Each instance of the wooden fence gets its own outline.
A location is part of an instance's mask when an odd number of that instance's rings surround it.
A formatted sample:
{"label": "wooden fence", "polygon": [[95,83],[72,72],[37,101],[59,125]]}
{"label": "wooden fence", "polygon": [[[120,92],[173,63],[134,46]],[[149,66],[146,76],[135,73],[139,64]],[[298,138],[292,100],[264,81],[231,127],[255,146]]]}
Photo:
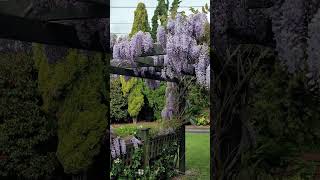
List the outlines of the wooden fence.
{"label": "wooden fence", "polygon": [[[174,132],[168,134],[155,136],[156,137],[151,137],[150,134],[150,128],[141,129],[138,133],[138,136],[140,136],[142,140],[143,144],[141,147],[143,150],[143,161],[142,163],[144,167],[148,166],[153,160],[157,160],[163,149],[170,146],[173,142],[177,144],[177,152],[175,158],[177,166],[176,168],[182,173],[186,172],[185,171],[185,126],[182,126]],[[132,143],[128,143],[130,144],[126,144],[126,152],[125,154],[121,156],[121,158],[125,163],[125,165],[130,165],[132,162],[132,156],[134,152],[134,147]]]}

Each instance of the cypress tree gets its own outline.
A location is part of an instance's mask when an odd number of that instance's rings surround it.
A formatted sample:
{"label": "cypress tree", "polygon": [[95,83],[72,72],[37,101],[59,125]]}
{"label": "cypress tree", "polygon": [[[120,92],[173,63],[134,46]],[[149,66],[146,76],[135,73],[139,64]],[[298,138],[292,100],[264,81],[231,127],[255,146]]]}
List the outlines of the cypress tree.
{"label": "cypress tree", "polygon": [[141,31],[146,32],[150,32],[150,26],[148,22],[148,16],[145,4],[143,3],[139,3],[134,13],[134,20],[133,25],[131,31],[132,32],[128,35],[131,37],[137,33],[137,32]]}
{"label": "cypress tree", "polygon": [[160,24],[163,25],[166,23],[168,14],[169,5],[169,1],[162,0],[158,0],[158,4],[154,12],[154,16],[152,18],[152,30],[151,34],[153,39],[156,40],[156,36],[158,27],[158,20],[160,20]]}
{"label": "cypress tree", "polygon": [[172,18],[176,18],[175,17],[177,14],[179,6],[181,2],[181,0],[173,0],[172,4],[171,5],[170,11],[170,15]]}

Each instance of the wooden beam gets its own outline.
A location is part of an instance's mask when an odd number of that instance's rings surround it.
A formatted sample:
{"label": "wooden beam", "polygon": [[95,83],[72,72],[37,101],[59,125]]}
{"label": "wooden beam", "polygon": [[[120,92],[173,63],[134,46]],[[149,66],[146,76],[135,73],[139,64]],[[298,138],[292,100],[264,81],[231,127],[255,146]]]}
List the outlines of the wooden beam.
{"label": "wooden beam", "polygon": [[160,44],[154,43],[153,46],[153,51],[149,53],[143,54],[139,57],[143,57],[152,56],[160,55],[164,55],[166,54],[165,49],[162,48]]}
{"label": "wooden beam", "polygon": [[[69,20],[82,19],[93,19],[104,18],[108,18],[110,17],[109,12],[110,7],[93,4],[90,4],[85,8],[78,7],[59,9],[53,9],[48,12],[40,17],[39,18],[39,19],[47,21]],[[32,18],[38,18],[36,17],[29,17]]]}
{"label": "wooden beam", "polygon": [[145,75],[138,74],[140,75],[135,74],[133,70],[132,69],[128,69],[116,67],[111,66],[110,69],[110,74],[114,74],[128,76],[142,78],[155,80],[171,82],[178,82],[178,80],[176,79],[162,78],[160,74],[159,73],[153,74],[145,73]]}
{"label": "wooden beam", "polygon": [[77,2],[77,5],[72,6],[65,8],[51,8],[46,11],[42,13],[34,12],[35,8],[32,1],[28,0],[20,1],[14,0],[2,1],[0,0],[0,13],[3,14],[20,17],[31,19],[34,19],[48,21],[60,20],[81,19],[87,19],[106,18],[110,18],[110,9],[109,5],[105,4],[88,3],[84,2]]}
{"label": "wooden beam", "polygon": [[108,5],[109,7],[109,0],[77,0],[83,2],[98,4],[103,5]]}
{"label": "wooden beam", "polygon": [[109,48],[105,48],[99,43],[91,43],[88,45],[85,43],[81,42],[78,36],[77,32],[73,26],[66,25],[35,20],[29,20],[24,18],[6,15],[0,13],[0,22],[1,26],[0,31],[0,38],[18,40],[30,42],[35,42],[54,45],[63,46],[73,48],[104,52],[108,52]]}
{"label": "wooden beam", "polygon": [[246,8],[251,9],[265,8],[269,8],[273,6],[274,6],[274,2],[271,0],[246,0],[245,3]]}

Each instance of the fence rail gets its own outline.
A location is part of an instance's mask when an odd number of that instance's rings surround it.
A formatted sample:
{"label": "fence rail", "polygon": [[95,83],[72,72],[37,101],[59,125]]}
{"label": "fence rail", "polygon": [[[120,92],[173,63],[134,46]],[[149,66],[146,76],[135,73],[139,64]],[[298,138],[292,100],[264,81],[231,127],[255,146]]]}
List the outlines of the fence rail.
{"label": "fence rail", "polygon": [[[149,133],[150,133],[150,128],[141,129],[138,133],[142,139],[143,143],[141,147],[143,150],[143,161],[142,163],[144,167],[148,166],[151,162],[158,159],[161,154],[161,153],[164,148],[168,148],[172,143],[176,143],[177,147],[176,153],[176,157],[175,158],[177,162],[177,166],[176,168],[182,173],[186,172],[185,171],[185,155],[184,157],[185,149],[185,126],[182,126],[179,128],[174,132],[168,134],[155,136],[156,137],[151,137]],[[132,162],[132,157],[135,150],[133,143],[127,143],[126,146],[126,153],[120,157],[125,164],[126,165],[130,165]]]}

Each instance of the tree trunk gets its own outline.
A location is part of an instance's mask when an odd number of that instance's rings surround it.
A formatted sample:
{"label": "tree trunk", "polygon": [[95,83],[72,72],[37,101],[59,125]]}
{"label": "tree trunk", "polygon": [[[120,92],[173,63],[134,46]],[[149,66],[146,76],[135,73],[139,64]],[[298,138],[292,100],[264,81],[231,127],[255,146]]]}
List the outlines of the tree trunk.
{"label": "tree trunk", "polygon": [[133,120],[133,124],[137,124],[137,117],[134,117]]}

